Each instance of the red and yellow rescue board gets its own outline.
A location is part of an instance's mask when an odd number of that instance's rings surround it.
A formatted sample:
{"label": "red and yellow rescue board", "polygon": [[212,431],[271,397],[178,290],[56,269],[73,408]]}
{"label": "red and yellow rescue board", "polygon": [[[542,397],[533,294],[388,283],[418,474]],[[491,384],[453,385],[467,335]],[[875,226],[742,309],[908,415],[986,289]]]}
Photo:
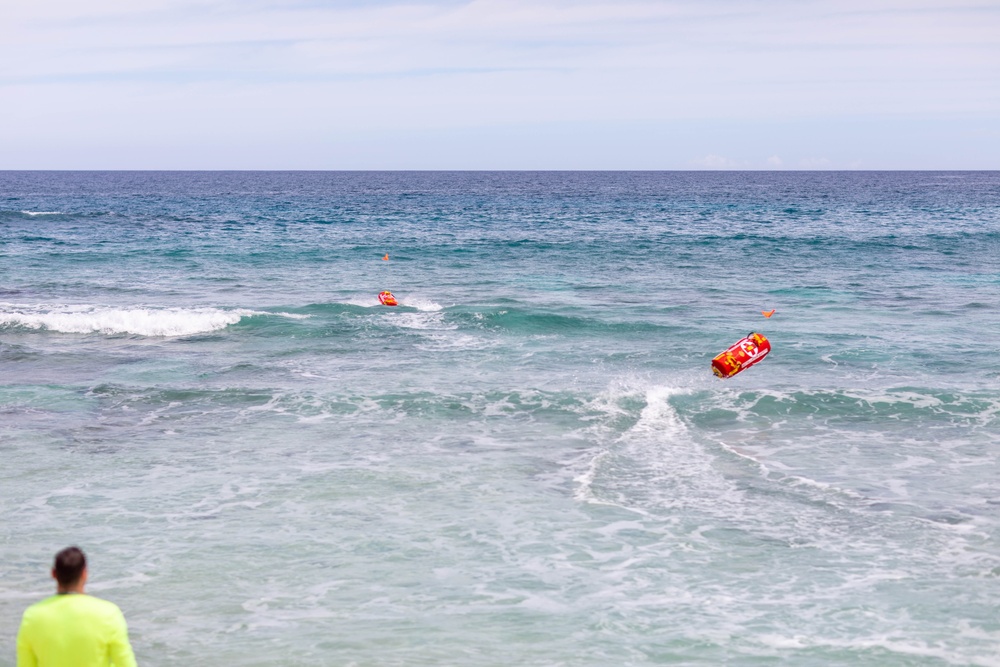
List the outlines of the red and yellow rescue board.
{"label": "red and yellow rescue board", "polygon": [[752,333],[737,342],[714,358],[711,363],[713,373],[720,378],[727,378],[735,375],[764,359],[771,350],[770,342],[762,335],[757,333]]}
{"label": "red and yellow rescue board", "polygon": [[391,292],[387,291],[383,291],[378,294],[378,298],[381,304],[388,306],[397,306],[398,302]]}

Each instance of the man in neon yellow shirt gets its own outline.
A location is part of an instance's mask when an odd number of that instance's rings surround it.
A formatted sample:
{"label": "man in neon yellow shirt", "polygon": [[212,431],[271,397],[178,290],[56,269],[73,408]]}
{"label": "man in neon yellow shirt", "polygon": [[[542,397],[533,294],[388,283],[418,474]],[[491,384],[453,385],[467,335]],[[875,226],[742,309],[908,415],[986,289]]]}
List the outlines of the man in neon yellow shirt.
{"label": "man in neon yellow shirt", "polygon": [[24,613],[17,639],[17,667],[136,667],[136,661],[128,638],[126,622],[120,609],[114,603],[84,594],[88,573],[84,553],[78,547],[69,547],[57,553],[52,573],[58,584],[57,594],[30,606]]}

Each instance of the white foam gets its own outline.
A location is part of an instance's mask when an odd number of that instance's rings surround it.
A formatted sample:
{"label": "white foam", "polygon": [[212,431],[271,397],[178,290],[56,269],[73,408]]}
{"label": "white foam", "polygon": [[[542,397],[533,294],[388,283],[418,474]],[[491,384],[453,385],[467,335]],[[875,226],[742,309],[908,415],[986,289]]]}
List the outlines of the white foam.
{"label": "white foam", "polygon": [[415,308],[420,311],[429,312],[434,312],[442,310],[443,306],[433,301],[428,300],[415,297],[411,297],[404,300],[400,300],[400,305]]}
{"label": "white foam", "polygon": [[424,341],[416,346],[420,349],[430,351],[458,351],[481,350],[496,347],[497,343],[477,336],[466,334],[456,334],[442,331],[442,332],[429,331],[424,334]]}
{"label": "white foam", "polygon": [[574,481],[577,485],[574,496],[577,501],[593,504],[601,504],[614,505],[616,504],[600,499],[594,492],[593,487],[602,461],[608,454],[608,450],[601,450],[596,455],[591,457],[585,470],[580,474],[574,477]]}
{"label": "white foam", "polygon": [[60,215],[63,213],[59,211],[38,211],[22,210],[21,213],[27,215],[32,216],[55,215]]}
{"label": "white foam", "polygon": [[641,413],[639,421],[631,429],[631,433],[654,433],[661,437],[668,437],[680,435],[686,432],[686,428],[669,402],[670,397],[683,392],[679,389],[667,386],[655,386],[646,391],[646,404]]}
{"label": "white foam", "polygon": [[189,308],[161,308],[149,307],[121,308],[93,305],[32,305],[0,304],[0,326],[15,326],[66,333],[132,334],[146,336],[185,336],[221,330],[240,321],[244,317],[259,315],[279,316],[294,319],[301,319],[309,316],[289,313],[270,313],[245,309],[235,309],[229,310],[211,307]]}
{"label": "white foam", "polygon": [[393,324],[401,328],[412,329],[438,331],[451,331],[459,329],[458,324],[452,323],[446,323],[441,315],[426,315],[421,313],[405,312],[400,312],[393,320]]}
{"label": "white foam", "polygon": [[[424,312],[435,312],[443,310],[444,306],[433,301],[416,297],[402,297],[398,294],[394,294],[398,302],[398,307],[411,308]],[[378,300],[377,296],[359,296],[361,295],[345,300],[343,304],[364,307],[382,307],[382,305]]]}
{"label": "white foam", "polygon": [[[719,497],[729,490],[719,475],[712,470],[710,459],[690,438],[687,428],[670,402],[671,397],[687,392],[679,387],[661,385],[643,388],[614,387],[605,401],[604,411],[610,416],[621,411],[618,401],[626,397],[644,396],[645,404],[636,423],[606,448],[592,452],[586,468],[573,478],[577,485],[574,495],[577,500],[590,503],[610,504],[641,513],[650,510],[648,503],[676,503],[682,496],[701,495]],[[596,492],[594,487],[606,467],[617,465],[623,459],[645,470],[646,482],[639,481],[639,477],[611,482],[618,489],[610,497]],[[632,492],[627,487],[634,484],[640,485],[635,490],[648,498],[638,504],[628,499]],[[660,487],[668,489],[661,494]]]}
{"label": "white foam", "polygon": [[[829,648],[853,651],[865,651],[880,650],[893,654],[896,658],[909,657],[919,657],[934,658],[949,664],[956,664],[984,666],[994,666],[999,664],[991,657],[968,655],[966,651],[957,652],[939,644],[929,644],[923,641],[892,637],[888,635],[845,639],[833,637],[810,637],[799,635],[788,637],[772,634],[764,634],[757,637],[757,641],[766,646],[782,650],[794,649]],[[887,663],[896,661],[887,658]]]}

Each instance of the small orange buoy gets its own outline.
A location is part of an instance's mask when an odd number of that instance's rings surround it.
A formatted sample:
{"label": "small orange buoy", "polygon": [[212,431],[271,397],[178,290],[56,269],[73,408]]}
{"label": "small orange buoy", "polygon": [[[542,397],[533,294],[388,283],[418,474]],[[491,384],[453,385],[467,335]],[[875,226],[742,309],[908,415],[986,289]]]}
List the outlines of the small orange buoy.
{"label": "small orange buoy", "polygon": [[389,257],[388,253],[384,255],[385,256],[381,258],[386,261],[390,260],[389,259]]}
{"label": "small orange buoy", "polygon": [[381,304],[388,306],[397,306],[398,302],[392,293],[388,291],[383,291],[378,294],[378,298]]}
{"label": "small orange buoy", "polygon": [[766,318],[770,318],[776,311],[777,310],[773,309],[769,311],[761,311],[762,315]]}
{"label": "small orange buoy", "polygon": [[735,375],[764,359],[771,350],[770,342],[762,335],[757,333],[752,333],[737,342],[714,358],[711,363],[713,373],[720,378],[727,378]]}

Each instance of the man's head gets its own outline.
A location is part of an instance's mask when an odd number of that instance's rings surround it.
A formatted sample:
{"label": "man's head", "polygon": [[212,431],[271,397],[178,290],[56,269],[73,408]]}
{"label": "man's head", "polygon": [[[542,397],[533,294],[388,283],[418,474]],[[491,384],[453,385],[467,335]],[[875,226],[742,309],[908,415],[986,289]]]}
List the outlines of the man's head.
{"label": "man's head", "polygon": [[52,575],[57,581],[60,590],[73,588],[82,585],[86,578],[86,558],[82,550],[75,546],[71,546],[56,553]]}

